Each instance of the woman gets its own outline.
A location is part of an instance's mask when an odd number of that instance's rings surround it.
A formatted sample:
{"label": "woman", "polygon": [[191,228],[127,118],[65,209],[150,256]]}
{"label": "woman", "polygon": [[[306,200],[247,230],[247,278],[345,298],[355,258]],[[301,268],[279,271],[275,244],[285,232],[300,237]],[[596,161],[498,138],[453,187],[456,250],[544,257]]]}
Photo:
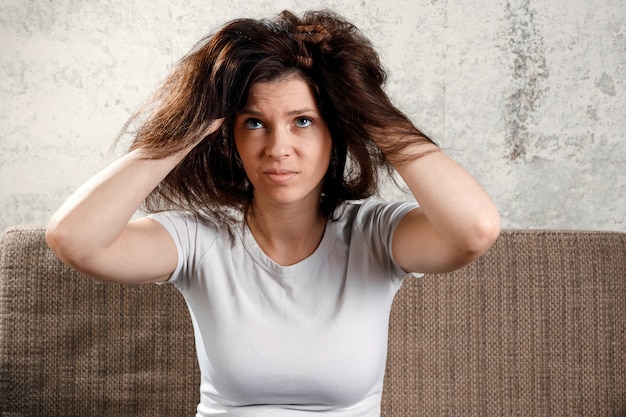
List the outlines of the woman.
{"label": "woman", "polygon": [[[484,253],[499,235],[498,210],[473,178],[442,152],[391,104],[382,87],[386,77],[375,50],[354,26],[330,12],[310,12],[299,18],[285,11],[273,20],[235,20],[202,41],[181,61],[148,105],[128,122],[140,125],[130,152],[82,186],[49,221],[46,240],[56,254],[69,265],[100,280],[127,284],[169,282],[179,289],[187,301],[192,318],[202,378],[197,416],[221,415],[254,416],[262,414],[296,416],[324,410],[329,416],[379,416],[385,365],[388,317],[393,297],[406,274],[446,272],[461,267]],[[386,203],[369,198],[377,191],[379,168],[396,169],[420,204]],[[130,220],[143,202],[153,215]]]}

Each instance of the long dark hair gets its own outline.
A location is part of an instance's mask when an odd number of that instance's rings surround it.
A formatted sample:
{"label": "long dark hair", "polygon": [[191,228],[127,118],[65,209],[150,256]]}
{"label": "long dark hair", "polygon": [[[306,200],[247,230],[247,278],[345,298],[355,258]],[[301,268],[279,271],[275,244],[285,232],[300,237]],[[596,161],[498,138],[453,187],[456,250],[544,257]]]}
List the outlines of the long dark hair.
{"label": "long dark hair", "polygon": [[186,210],[223,219],[231,218],[229,213],[246,211],[252,200],[252,190],[237,156],[232,133],[235,114],[245,106],[250,88],[255,82],[276,80],[289,75],[299,76],[310,85],[316,96],[321,114],[329,128],[333,142],[333,157],[324,181],[320,209],[328,220],[341,202],[369,197],[377,191],[379,168],[385,168],[392,173],[391,162],[403,163],[403,150],[410,144],[431,142],[405,115],[392,104],[383,89],[386,74],[370,41],[351,23],[330,11],[310,11],[299,17],[285,10],[273,20],[240,19],[232,21],[213,34],[203,39],[182,59],[148,103],[127,122],[125,130],[136,124],[140,125],[130,149],[143,148],[154,158],[164,157],[197,141],[213,121],[224,118],[221,128],[203,139],[148,197],[144,207],[149,211],[172,209]]}

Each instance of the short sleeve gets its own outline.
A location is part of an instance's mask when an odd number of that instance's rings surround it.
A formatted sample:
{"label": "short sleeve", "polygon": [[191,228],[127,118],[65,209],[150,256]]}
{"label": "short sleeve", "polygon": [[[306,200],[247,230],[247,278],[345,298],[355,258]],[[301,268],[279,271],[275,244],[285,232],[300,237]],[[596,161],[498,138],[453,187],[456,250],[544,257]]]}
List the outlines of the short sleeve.
{"label": "short sleeve", "polygon": [[172,284],[181,290],[188,286],[189,279],[195,272],[197,260],[208,250],[207,246],[213,243],[217,235],[218,229],[216,225],[191,213],[170,211],[168,212],[162,212],[150,215],[150,217],[157,221],[165,228],[172,238],[176,246],[178,254],[178,262],[175,270],[166,282]]}
{"label": "short sleeve", "polygon": [[374,256],[384,256],[391,260],[391,264],[393,271],[393,275],[403,279],[405,276],[422,277],[422,273],[410,273],[404,270],[398,265],[393,256],[392,243],[395,230],[402,219],[406,214],[418,207],[417,203],[413,202],[394,202],[390,203],[371,199],[365,201],[359,211],[358,220],[358,224],[368,245]]}

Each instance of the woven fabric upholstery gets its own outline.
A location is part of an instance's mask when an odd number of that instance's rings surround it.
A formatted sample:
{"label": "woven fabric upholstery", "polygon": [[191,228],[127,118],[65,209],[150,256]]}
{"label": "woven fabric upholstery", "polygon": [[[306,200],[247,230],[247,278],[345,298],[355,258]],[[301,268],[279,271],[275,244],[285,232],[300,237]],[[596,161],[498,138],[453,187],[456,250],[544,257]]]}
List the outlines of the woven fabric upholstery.
{"label": "woven fabric upholstery", "polygon": [[169,285],[121,286],[101,283],[85,277],[63,265],[46,247],[43,228],[15,228],[5,232],[0,249],[1,280],[0,293],[0,413],[3,417],[32,416],[84,417],[91,416],[193,416],[199,396],[199,377],[190,317],[181,295]]}
{"label": "woven fabric upholstery", "polygon": [[472,264],[456,272],[407,281],[396,299],[390,323],[390,342],[384,408],[386,416],[524,416],[601,416],[626,417],[626,234],[601,232],[543,231],[505,231],[487,254]]}
{"label": "woven fabric upholstery", "polygon": [[[397,296],[390,321],[389,352],[382,417],[445,416],[626,416],[626,234],[603,232],[505,231],[490,251],[473,264],[453,273],[407,280]],[[199,380],[190,318],[181,296],[170,286],[149,285],[138,287],[101,284],[65,267],[46,248],[43,227],[15,227],[4,233],[0,247],[0,415],[4,417],[31,416],[194,416]]]}

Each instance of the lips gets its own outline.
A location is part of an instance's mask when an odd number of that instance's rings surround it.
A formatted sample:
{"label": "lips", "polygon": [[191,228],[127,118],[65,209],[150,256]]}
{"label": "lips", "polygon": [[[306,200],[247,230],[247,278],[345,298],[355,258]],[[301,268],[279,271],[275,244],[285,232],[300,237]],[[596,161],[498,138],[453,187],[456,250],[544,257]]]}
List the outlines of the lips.
{"label": "lips", "polygon": [[296,171],[287,170],[283,169],[274,169],[270,170],[267,170],[262,173],[271,181],[278,184],[284,184],[297,175]]}

